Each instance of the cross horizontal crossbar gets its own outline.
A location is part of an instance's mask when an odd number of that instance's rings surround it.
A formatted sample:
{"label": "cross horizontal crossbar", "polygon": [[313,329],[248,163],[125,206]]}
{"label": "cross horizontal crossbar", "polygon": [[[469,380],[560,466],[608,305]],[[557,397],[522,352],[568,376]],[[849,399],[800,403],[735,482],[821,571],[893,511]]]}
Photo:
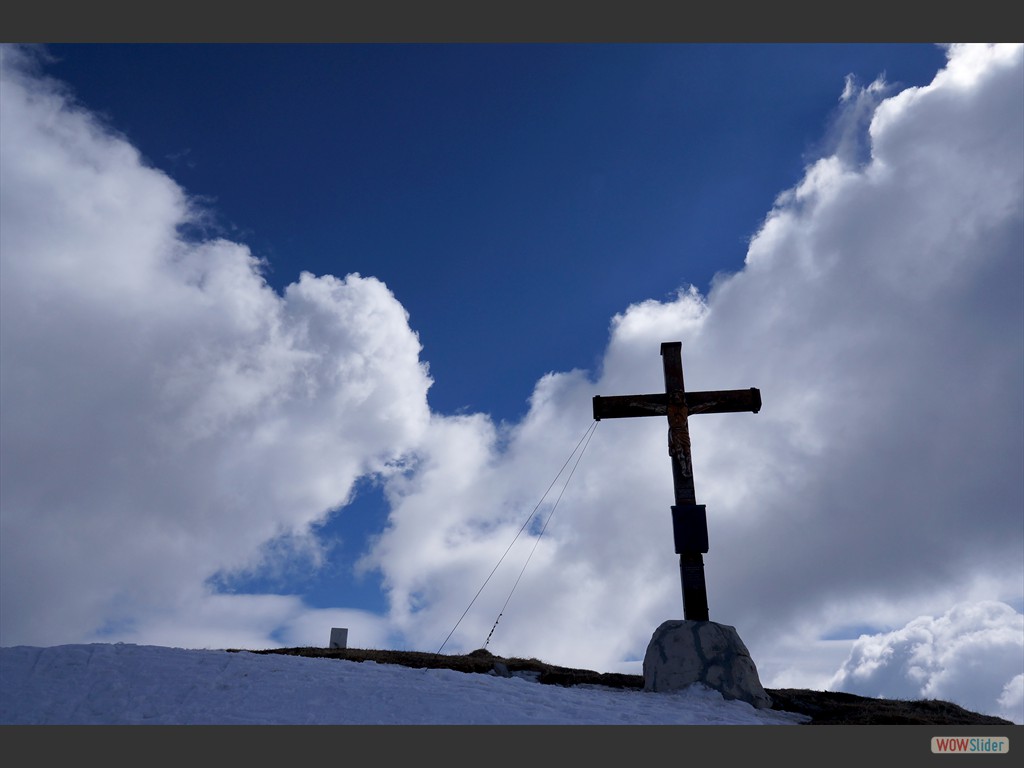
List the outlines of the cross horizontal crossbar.
{"label": "cross horizontal crossbar", "polygon": [[[669,393],[615,396],[593,396],[593,418],[598,421],[602,419],[650,416],[668,416]],[[735,390],[692,392],[684,392],[685,405],[689,415],[701,413],[759,412],[761,405],[760,392],[756,387],[745,390]]]}

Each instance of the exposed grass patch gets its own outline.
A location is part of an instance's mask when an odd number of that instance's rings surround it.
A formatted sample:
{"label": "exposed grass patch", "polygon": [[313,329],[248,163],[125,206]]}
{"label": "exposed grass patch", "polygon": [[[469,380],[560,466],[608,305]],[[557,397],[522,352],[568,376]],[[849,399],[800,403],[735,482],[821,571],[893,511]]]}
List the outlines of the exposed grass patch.
{"label": "exposed grass patch", "polygon": [[[548,664],[534,658],[498,657],[483,649],[460,655],[437,654],[425,652],[366,649],[333,649],[313,647],[299,647],[249,651],[258,654],[280,654],[339,659],[360,662],[369,661],[420,668],[445,668],[468,673],[510,675],[518,673],[534,676],[539,683],[568,686],[577,685],[597,685],[614,688],[643,689],[643,678],[639,675],[603,673]],[[808,715],[811,719],[810,725],[868,725],[891,724],[940,725],[1013,725],[1008,721],[997,717],[971,712],[952,703],[939,700],[912,701],[868,698],[846,693],[797,689],[767,689],[774,702],[774,709]]]}

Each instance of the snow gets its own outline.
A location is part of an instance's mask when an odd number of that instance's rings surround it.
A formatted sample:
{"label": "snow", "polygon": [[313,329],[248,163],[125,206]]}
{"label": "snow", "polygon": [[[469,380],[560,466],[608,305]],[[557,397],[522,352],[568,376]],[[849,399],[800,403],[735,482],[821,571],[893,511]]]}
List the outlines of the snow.
{"label": "snow", "polygon": [[14,646],[0,649],[0,724],[108,724],[258,725],[381,724],[456,724],[529,725],[562,724],[791,725],[806,721],[804,715],[757,709],[743,702],[725,700],[720,693],[699,685],[673,694],[590,686],[566,687],[542,684],[528,678],[465,673],[446,669],[419,669],[395,665],[298,656],[116,644],[64,645],[51,647]]}

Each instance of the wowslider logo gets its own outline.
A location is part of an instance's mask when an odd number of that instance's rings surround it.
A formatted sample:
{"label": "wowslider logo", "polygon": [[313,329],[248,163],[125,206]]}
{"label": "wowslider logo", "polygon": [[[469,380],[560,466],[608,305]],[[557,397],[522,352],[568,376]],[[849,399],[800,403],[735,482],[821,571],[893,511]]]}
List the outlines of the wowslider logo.
{"label": "wowslider logo", "polygon": [[986,754],[1006,754],[1009,750],[1009,737],[932,737],[931,742],[931,753],[963,753]]}

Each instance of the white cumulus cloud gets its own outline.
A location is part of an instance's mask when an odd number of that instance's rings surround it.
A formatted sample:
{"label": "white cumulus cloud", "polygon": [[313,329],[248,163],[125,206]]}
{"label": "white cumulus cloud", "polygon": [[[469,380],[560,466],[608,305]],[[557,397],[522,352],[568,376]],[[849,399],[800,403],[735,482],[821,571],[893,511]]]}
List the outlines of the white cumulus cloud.
{"label": "white cumulus cloud", "polygon": [[940,616],[920,616],[896,631],[872,635],[863,635],[854,644],[850,655],[832,681],[833,688],[867,696],[900,699],[932,699],[951,700],[970,710],[987,712],[1024,724],[1024,712],[1021,689],[1024,672],[1012,673],[1024,666],[1024,616],[1006,604],[994,602],[957,605]]}
{"label": "white cumulus cloud", "polygon": [[303,275],[280,296],[265,284],[258,262],[244,245],[223,240],[191,241],[180,234],[199,214],[183,190],[164,174],[144,164],[133,147],[68,98],[58,86],[27,74],[22,50],[4,48],[0,139],[2,279],[0,285],[2,456],[0,467],[3,644],[97,639],[116,629],[123,638],[169,643],[230,638],[230,631],[210,628],[231,617],[235,644],[269,643],[270,634],[301,611],[300,601],[272,596],[216,596],[206,581],[219,573],[269,566],[275,553],[318,560],[321,548],[309,527],[345,504],[359,476],[393,471],[427,428],[429,378],[404,308],[377,278]]}

